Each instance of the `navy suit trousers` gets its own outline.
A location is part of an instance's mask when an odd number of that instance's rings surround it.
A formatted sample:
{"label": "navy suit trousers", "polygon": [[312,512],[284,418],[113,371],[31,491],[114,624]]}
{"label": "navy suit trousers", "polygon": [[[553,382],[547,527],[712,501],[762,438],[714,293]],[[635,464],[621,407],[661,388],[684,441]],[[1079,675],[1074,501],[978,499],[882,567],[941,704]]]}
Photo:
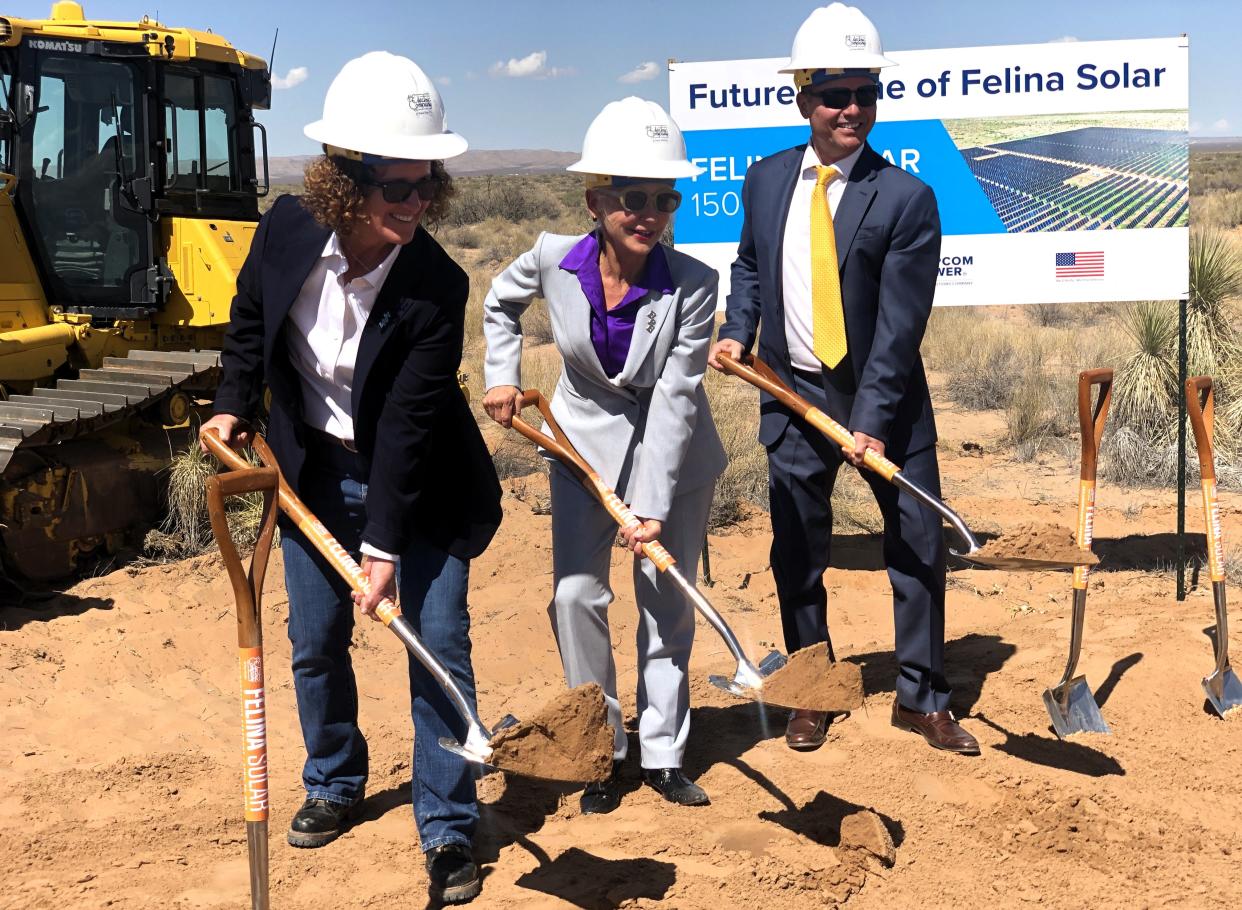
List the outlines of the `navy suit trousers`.
{"label": "navy suit trousers", "polygon": [[[790,652],[828,640],[827,595],[822,579],[830,560],[832,525],[831,495],[837,474],[844,460],[839,448],[811,426],[794,417],[781,437],[768,448],[770,509],[773,531],[771,559],[779,600],[786,648]],[[897,697],[903,707],[925,713],[948,709],[951,691],[944,676],[945,545],[939,516],[877,475],[865,469],[861,473],[870,486],[884,519],[884,558],[893,591],[896,656],[898,664]],[[935,445],[904,455],[903,474],[939,497],[940,487]],[[795,373],[795,391],[814,406],[830,413],[823,386]]]}

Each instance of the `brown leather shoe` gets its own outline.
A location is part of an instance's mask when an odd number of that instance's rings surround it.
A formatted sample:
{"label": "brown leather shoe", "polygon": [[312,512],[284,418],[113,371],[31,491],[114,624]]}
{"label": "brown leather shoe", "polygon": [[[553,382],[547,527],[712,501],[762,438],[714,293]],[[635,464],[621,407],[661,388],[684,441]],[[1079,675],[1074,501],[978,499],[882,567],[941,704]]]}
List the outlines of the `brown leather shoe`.
{"label": "brown leather shoe", "polygon": [[786,744],[792,749],[803,751],[816,749],[825,742],[828,727],[831,723],[832,717],[831,713],[811,710],[795,709],[790,713],[785,732]]}
{"label": "brown leather shoe", "polygon": [[893,701],[892,726],[902,730],[919,733],[934,748],[965,755],[980,755],[980,748],[976,739],[959,725],[951,711],[945,710],[925,714],[910,710]]}

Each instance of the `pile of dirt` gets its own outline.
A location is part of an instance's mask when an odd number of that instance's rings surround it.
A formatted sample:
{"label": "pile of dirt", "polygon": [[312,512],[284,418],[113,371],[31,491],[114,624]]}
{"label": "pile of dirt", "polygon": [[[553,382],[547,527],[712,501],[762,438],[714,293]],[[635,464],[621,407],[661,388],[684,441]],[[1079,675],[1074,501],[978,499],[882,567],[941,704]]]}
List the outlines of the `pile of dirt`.
{"label": "pile of dirt", "polygon": [[863,703],[864,697],[861,669],[858,665],[829,661],[827,654],[827,643],[821,643],[796,651],[785,666],[763,681],[762,700],[766,703],[789,708],[839,712],[857,710]]}
{"label": "pile of dirt", "polygon": [[985,544],[979,551],[970,557],[984,559],[1028,559],[1091,566],[1098,565],[1099,559],[1092,551],[1078,548],[1074,532],[1061,526],[1035,523],[1024,523]]}
{"label": "pile of dirt", "polygon": [[556,781],[579,782],[603,781],[610,774],[613,754],[613,731],[608,722],[603,691],[596,683],[589,683],[564,692],[547,705],[530,720],[502,730],[492,738],[492,765],[509,773]]}

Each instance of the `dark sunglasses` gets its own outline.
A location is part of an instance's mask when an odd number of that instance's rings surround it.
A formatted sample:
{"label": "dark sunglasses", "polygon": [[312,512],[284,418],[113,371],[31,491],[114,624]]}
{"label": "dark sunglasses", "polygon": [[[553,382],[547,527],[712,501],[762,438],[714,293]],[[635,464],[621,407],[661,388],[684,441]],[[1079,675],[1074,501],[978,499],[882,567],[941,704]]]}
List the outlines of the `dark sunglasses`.
{"label": "dark sunglasses", "polygon": [[391,204],[404,203],[416,192],[422,201],[431,201],[435,199],[442,185],[442,181],[434,176],[427,176],[417,181],[397,180],[382,182],[374,180],[364,181],[364,185],[380,189],[384,201]]}
{"label": "dark sunglasses", "polygon": [[865,85],[856,89],[842,87],[830,88],[821,91],[811,92],[823,106],[839,110],[848,107],[853,99],[859,107],[866,108],[875,106],[879,96],[879,87],[872,85]]}
{"label": "dark sunglasses", "polygon": [[660,213],[667,214],[675,212],[680,205],[682,198],[681,194],[675,190],[667,189],[653,192],[637,189],[625,189],[623,190],[605,190],[608,194],[616,198],[627,213],[637,213],[652,209]]}

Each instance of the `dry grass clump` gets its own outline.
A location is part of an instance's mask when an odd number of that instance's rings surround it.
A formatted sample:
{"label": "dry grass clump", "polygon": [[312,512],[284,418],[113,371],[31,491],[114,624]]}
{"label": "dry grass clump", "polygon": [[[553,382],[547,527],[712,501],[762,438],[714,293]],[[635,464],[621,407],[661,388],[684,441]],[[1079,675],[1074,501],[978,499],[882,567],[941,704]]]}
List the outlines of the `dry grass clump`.
{"label": "dry grass clump", "polygon": [[[175,455],[168,470],[168,510],[164,521],[156,532],[149,534],[146,543],[147,557],[157,559],[175,559],[198,555],[216,548],[208,515],[205,485],[207,478],[219,472],[219,464],[215,458],[202,452],[196,436],[184,450]],[[261,493],[226,498],[226,507],[230,534],[240,552],[246,552],[253,546],[262,518],[263,497]],[[252,464],[259,464],[253,452],[248,449],[241,453]]]}
{"label": "dry grass clump", "polygon": [[759,391],[742,380],[726,376],[710,368],[706,372],[704,381],[715,424],[728,460],[725,470],[717,482],[708,527],[713,530],[733,524],[745,518],[750,507],[768,509],[768,477],[766,452],[757,439],[759,419]]}

